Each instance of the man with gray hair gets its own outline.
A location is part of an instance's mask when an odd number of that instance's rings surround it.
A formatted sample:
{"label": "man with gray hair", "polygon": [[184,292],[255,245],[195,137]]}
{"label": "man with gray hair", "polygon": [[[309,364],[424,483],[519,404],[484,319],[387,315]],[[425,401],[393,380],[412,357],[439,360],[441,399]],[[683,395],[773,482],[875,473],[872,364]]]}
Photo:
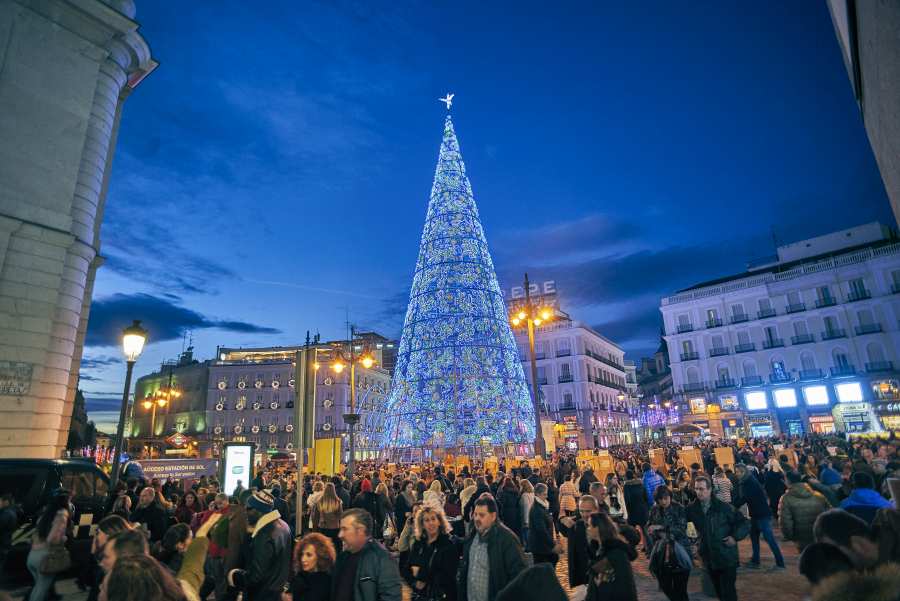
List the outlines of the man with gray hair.
{"label": "man with gray hair", "polygon": [[549,503],[547,499],[548,489],[545,483],[538,483],[534,488],[534,501],[529,514],[529,523],[530,527],[528,543],[529,551],[533,554],[534,563],[549,563],[555,566],[559,558],[556,552],[556,541],[552,518],[549,512]]}

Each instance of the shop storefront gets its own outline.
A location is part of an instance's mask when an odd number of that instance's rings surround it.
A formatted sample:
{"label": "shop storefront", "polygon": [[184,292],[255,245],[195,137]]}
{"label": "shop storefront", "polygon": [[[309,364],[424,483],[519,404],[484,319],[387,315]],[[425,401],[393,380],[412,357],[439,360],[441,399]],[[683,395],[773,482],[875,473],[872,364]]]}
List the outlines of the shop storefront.
{"label": "shop storefront", "polygon": [[832,403],[828,386],[821,384],[813,384],[801,387],[802,400],[807,413],[807,427],[809,432],[821,434],[830,434],[836,431],[835,421],[832,412]]}
{"label": "shop storefront", "polygon": [[772,418],[768,413],[763,414],[749,414],[746,418],[750,432],[751,437],[763,437],[772,436],[776,433],[775,430]]}
{"label": "shop storefront", "polygon": [[809,432],[820,434],[833,434],[836,430],[834,417],[830,414],[825,415],[811,414],[808,416],[809,428]]}
{"label": "shop storefront", "polygon": [[737,396],[733,394],[719,395],[714,401],[708,402],[705,397],[697,397],[689,399],[690,415],[681,417],[684,423],[690,423],[702,428],[712,435],[728,439],[735,439],[743,436],[744,419]]}
{"label": "shop storefront", "polygon": [[753,390],[743,394],[744,406],[747,412],[746,419],[749,435],[753,437],[773,436],[776,432],[776,426],[769,411],[768,397],[765,391],[761,390]]}
{"label": "shop storefront", "polygon": [[835,419],[837,430],[849,433],[860,433],[872,431],[873,417],[870,404],[865,400],[862,383],[855,381],[849,381],[834,385],[835,392],[838,402],[834,407],[832,413]]}
{"label": "shop storefront", "polygon": [[882,402],[874,404],[874,412],[879,421],[880,426],[886,431],[894,431],[900,433],[900,402],[894,401],[889,402]]}

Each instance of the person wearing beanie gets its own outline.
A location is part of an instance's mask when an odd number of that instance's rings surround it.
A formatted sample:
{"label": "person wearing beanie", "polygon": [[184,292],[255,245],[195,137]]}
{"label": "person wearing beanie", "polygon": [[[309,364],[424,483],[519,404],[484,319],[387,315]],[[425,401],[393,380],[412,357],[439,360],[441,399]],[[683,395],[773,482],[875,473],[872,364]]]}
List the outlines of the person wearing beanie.
{"label": "person wearing beanie", "polygon": [[275,501],[271,494],[264,491],[255,491],[246,498],[246,508],[247,522],[252,529],[249,545],[245,545],[245,553],[242,558],[243,569],[231,569],[228,573],[228,584],[244,591],[244,598],[248,601],[280,601],[284,584],[290,582],[290,569],[292,550],[292,538],[289,526],[282,520],[279,511],[274,507]]}

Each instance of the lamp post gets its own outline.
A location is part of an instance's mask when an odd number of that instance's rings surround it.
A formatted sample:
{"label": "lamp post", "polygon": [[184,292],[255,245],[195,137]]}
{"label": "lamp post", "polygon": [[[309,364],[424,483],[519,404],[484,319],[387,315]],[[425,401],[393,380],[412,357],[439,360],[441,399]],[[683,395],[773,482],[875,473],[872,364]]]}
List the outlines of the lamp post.
{"label": "lamp post", "polygon": [[[352,477],[355,472],[355,464],[356,440],[355,431],[360,417],[356,410],[355,364],[358,360],[366,370],[375,365],[375,359],[366,351],[359,358],[355,357],[354,346],[355,328],[351,325],[350,329],[349,352],[349,384],[350,388],[349,399],[349,412],[342,415],[343,420],[349,429],[349,458],[347,468],[348,479]],[[332,363],[331,368],[339,375],[345,367],[342,355],[338,350],[336,358]]]}
{"label": "lamp post", "polygon": [[530,294],[530,283],[526,272],[524,281],[525,299],[525,305],[511,318],[511,322],[514,327],[525,325],[527,329],[529,343],[531,370],[533,404],[536,432],[534,442],[534,455],[543,458],[546,454],[545,442],[541,430],[541,415],[540,390],[537,380],[537,370],[535,350],[534,328],[551,319],[555,315],[550,308],[537,308],[532,304]]}
{"label": "lamp post", "polygon": [[122,451],[124,435],[124,426],[133,369],[135,363],[142,351],[147,337],[147,331],[141,327],[139,320],[134,320],[132,325],[124,329],[122,343],[127,366],[126,378],[117,431],[111,477],[110,489],[113,489],[118,482],[120,461]]}

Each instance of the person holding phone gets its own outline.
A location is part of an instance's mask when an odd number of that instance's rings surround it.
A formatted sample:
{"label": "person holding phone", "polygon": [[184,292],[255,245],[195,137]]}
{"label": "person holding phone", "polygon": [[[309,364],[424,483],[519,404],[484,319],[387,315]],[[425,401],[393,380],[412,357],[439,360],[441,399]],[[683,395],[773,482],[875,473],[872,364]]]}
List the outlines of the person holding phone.
{"label": "person holding phone", "polygon": [[689,537],[695,532],[698,539],[698,551],[704,566],[712,581],[718,598],[722,601],[736,601],[736,571],[739,564],[737,542],[749,535],[750,525],[744,516],[731,505],[723,502],[712,494],[713,487],[710,477],[704,474],[698,474],[694,479],[694,490],[698,499],[688,507],[687,515],[688,525],[686,530]]}

